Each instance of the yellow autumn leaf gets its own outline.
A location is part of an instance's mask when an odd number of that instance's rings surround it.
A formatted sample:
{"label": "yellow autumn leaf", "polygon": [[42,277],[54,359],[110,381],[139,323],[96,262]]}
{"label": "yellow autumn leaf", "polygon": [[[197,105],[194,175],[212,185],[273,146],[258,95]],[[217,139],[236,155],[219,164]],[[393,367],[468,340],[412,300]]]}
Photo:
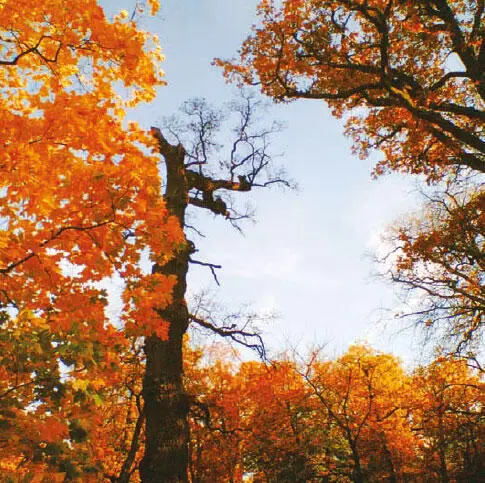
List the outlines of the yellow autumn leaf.
{"label": "yellow autumn leaf", "polygon": [[74,379],[71,383],[72,388],[77,391],[86,391],[90,383],[90,381],[82,379]]}
{"label": "yellow autumn leaf", "polygon": [[9,236],[8,232],[4,231],[0,231],[0,249],[7,248],[9,244]]}

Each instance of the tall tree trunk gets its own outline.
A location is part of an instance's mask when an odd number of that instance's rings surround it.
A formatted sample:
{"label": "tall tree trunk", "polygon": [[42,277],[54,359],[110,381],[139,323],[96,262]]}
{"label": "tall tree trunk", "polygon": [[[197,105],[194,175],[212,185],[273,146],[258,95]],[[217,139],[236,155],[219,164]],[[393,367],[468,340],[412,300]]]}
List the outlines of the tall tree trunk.
{"label": "tall tree trunk", "polygon": [[440,467],[440,483],[447,483],[450,481],[448,473],[446,453],[446,446],[447,446],[445,437],[446,431],[443,419],[443,409],[444,403],[442,400],[441,403],[440,412],[438,420],[438,431],[439,429],[438,437],[438,451]]}
{"label": "tall tree trunk", "polygon": [[[145,344],[146,366],[143,384],[144,409],[146,420],[146,432],[145,453],[140,465],[141,480],[145,483],[166,483],[187,482],[189,433],[188,420],[189,402],[183,386],[183,356],[182,352],[183,338],[189,323],[188,311],[185,298],[186,292],[186,279],[192,246],[188,241],[185,246],[174,258],[164,265],[155,265],[152,271],[166,275],[174,275],[177,279],[172,295],[172,302],[166,309],[156,311],[170,324],[167,341],[153,335],[146,338]],[[182,146],[173,146],[160,142],[160,151],[164,157],[167,170],[165,200],[170,214],[176,216],[181,226],[184,227],[185,212],[188,202],[188,188],[184,166],[185,152]]]}
{"label": "tall tree trunk", "polygon": [[364,477],[361,464],[359,452],[357,448],[357,444],[354,440],[353,442],[349,441],[352,453],[352,458],[354,463],[354,467],[352,473],[352,479],[354,483],[364,483]]}
{"label": "tall tree trunk", "polygon": [[[237,135],[229,154],[226,176],[219,177],[203,171],[212,145],[216,145],[214,135],[219,129],[220,115],[209,108],[204,101],[195,100],[183,106],[188,118],[187,129],[193,133],[195,145],[188,154],[181,144],[175,146],[169,143],[157,127],[152,128],[152,133],[159,143],[159,150],[166,168],[164,199],[169,213],[177,219],[181,227],[185,229],[185,215],[188,205],[230,218],[231,213],[222,193],[250,191],[253,186],[266,186],[277,183],[289,184],[284,179],[272,176],[267,168],[270,158],[267,151],[267,136],[275,131],[270,128],[261,132],[253,119],[253,111],[257,104],[253,104],[250,97],[242,96],[242,103],[234,106],[234,112],[241,119],[236,130]],[[143,384],[144,409],[146,420],[145,454],[140,464],[140,473],[143,483],[159,483],[186,482],[188,478],[189,446],[188,412],[190,403],[183,386],[183,336],[189,325],[189,316],[186,301],[186,278],[191,255],[194,251],[194,245],[187,239],[184,246],[171,261],[163,265],[154,265],[154,272],[177,277],[177,282],[172,293],[172,303],[166,308],[157,312],[170,324],[168,340],[162,340],[154,334],[145,339],[146,366]],[[215,326],[206,325],[221,335],[232,335],[230,330],[217,330]],[[243,340],[247,334],[243,331],[234,331],[241,333]]]}
{"label": "tall tree trunk", "polygon": [[387,439],[384,431],[380,431],[378,435],[383,447],[382,450],[383,455],[386,466],[388,467],[389,473],[388,479],[389,483],[397,483],[397,476],[395,467],[393,461],[392,454],[387,444]]}

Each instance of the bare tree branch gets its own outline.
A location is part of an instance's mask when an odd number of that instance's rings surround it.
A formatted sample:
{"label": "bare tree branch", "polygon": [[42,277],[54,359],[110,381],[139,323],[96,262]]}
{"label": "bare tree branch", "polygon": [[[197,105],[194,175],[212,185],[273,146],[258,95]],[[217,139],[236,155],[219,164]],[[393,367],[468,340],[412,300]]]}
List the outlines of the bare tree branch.
{"label": "bare tree branch", "polygon": [[189,258],[189,262],[193,264],[194,264],[207,267],[210,269],[215,281],[216,282],[219,287],[221,285],[220,284],[215,271],[216,269],[220,269],[223,267],[220,265],[213,264],[211,263],[203,262]]}
{"label": "bare tree branch", "polygon": [[205,329],[207,329],[220,336],[229,338],[233,341],[243,346],[256,351],[262,360],[266,360],[266,353],[263,341],[260,334],[236,328],[236,323],[228,327],[223,326],[219,327],[205,320],[190,314],[190,320],[194,323]]}

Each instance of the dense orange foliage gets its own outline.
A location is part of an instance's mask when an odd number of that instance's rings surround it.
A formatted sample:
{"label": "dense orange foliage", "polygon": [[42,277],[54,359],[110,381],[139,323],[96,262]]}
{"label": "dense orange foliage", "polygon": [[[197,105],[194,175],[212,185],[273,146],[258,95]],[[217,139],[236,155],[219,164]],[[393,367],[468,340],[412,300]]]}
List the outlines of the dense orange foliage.
{"label": "dense orange foliage", "polygon": [[[189,469],[191,481],[199,483],[221,482],[368,481],[473,481],[483,472],[485,423],[483,419],[484,383],[462,360],[440,359],[412,371],[405,371],[400,361],[391,355],[379,352],[367,346],[355,345],[339,358],[329,359],[316,352],[304,364],[284,357],[269,364],[253,361],[239,363],[233,353],[205,347],[193,349],[186,346],[185,373],[187,390],[191,395],[191,461]],[[76,477],[83,468],[82,481],[105,481],[118,477],[132,452],[129,469],[130,481],[139,481],[137,467],[143,452],[143,430],[137,433],[138,422],[142,416],[140,401],[143,360],[139,347],[133,346],[123,358],[120,382],[101,392],[102,404],[92,406],[90,412],[78,413],[70,420],[69,443],[61,441],[63,428],[53,424],[43,427],[43,438],[40,447],[48,457],[36,465],[27,465],[34,473],[52,476],[58,471]],[[22,474],[23,466],[18,466],[29,454],[29,446],[24,446],[24,455],[0,459],[0,467],[4,473]],[[23,436],[10,442],[9,449],[16,448]],[[81,406],[78,393],[76,407]]]}
{"label": "dense orange foliage", "polygon": [[[0,128],[3,150],[0,166],[0,477],[31,480],[136,481],[143,447],[142,377],[145,366],[140,342],[145,335],[167,336],[167,325],[153,309],[167,307],[175,280],[160,273],[146,275],[139,264],[145,253],[161,267],[184,242],[180,227],[165,209],[152,136],[125,119],[126,109],[153,99],[157,87],[163,85],[162,55],[156,38],[136,28],[125,10],[109,21],[95,0],[0,1]],[[211,361],[200,351],[185,351],[187,403],[191,410],[190,472],[193,482],[254,481],[475,481],[484,471],[483,381],[462,361],[444,358],[408,374],[397,359],[362,345],[333,360],[314,354],[303,365],[288,358],[265,364],[253,361],[237,364],[226,356]],[[385,155],[375,172],[391,169],[423,173],[435,180],[459,163],[483,172],[484,41],[480,38],[483,2],[426,2],[285,0],[282,10],[265,0],[259,6],[264,22],[244,44],[241,65],[226,65],[226,71],[248,81],[259,80],[265,92],[278,99],[305,97],[327,99],[336,115],[348,115],[348,130],[362,154],[379,147]],[[400,276],[411,277],[418,265],[443,263],[463,269],[463,258],[455,257],[457,248],[465,248],[469,268],[454,286],[456,298],[472,315],[466,329],[478,334],[475,301],[483,295],[483,272],[476,270],[475,238],[483,245],[483,194],[477,194],[442,218],[439,225],[400,230],[401,252],[397,267]],[[116,273],[125,282],[123,316],[118,325],[106,316],[107,294],[99,283]],[[220,189],[247,190],[247,184],[219,181]],[[157,0],[147,0],[153,14],[159,6]],[[456,59],[465,70],[448,70]],[[215,201],[193,198],[192,204]]]}
{"label": "dense orange foliage", "polygon": [[[157,86],[163,85],[162,54],[156,38],[137,29],[124,11],[110,21],[96,2],[7,0],[0,3],[0,99],[2,154],[0,165],[0,428],[0,452],[3,462],[8,454],[8,465],[26,473],[53,463],[62,468],[65,463],[63,453],[77,453],[77,467],[64,470],[75,475],[79,470],[95,472],[104,457],[101,452],[88,461],[76,445],[87,420],[93,429],[102,423],[93,407],[103,404],[102,388],[123,382],[119,356],[130,348],[126,335],[109,321],[105,312],[107,294],[98,283],[116,272],[126,282],[124,320],[130,336],[165,332],[165,324],[151,308],[167,305],[173,280],[157,275],[144,275],[139,264],[142,251],[149,249],[151,261],[164,261],[183,239],[177,223],[168,217],[161,195],[159,175],[152,136],[124,118],[126,108],[154,99]],[[151,6],[156,10],[158,2],[150,1]]]}
{"label": "dense orange foliage", "polygon": [[485,91],[484,67],[485,51],[483,2],[464,0],[339,0],[261,0],[258,11],[261,19],[241,48],[239,59],[230,63],[219,61],[228,76],[247,83],[257,83],[264,93],[278,100],[301,98],[326,100],[335,116],[346,116],[348,134],[353,138],[355,150],[365,157],[373,149],[379,149],[384,157],[374,170],[378,174],[389,169],[413,173],[423,173],[433,181],[449,171],[451,166],[464,165],[485,173],[485,140],[483,136]]}
{"label": "dense orange foliage", "polygon": [[193,412],[191,476],[194,482],[234,482],[247,481],[261,482],[330,481],[413,481],[418,482],[441,481],[475,481],[483,471],[485,422],[483,418],[484,382],[461,360],[439,359],[428,366],[419,367],[412,372],[405,371],[400,361],[391,355],[378,352],[367,346],[356,345],[337,358],[331,360],[314,353],[305,364],[285,359],[278,360],[269,365],[252,361],[243,363],[236,367],[231,359],[223,358],[208,364],[201,361],[187,370],[207,411],[204,417],[199,405]]}

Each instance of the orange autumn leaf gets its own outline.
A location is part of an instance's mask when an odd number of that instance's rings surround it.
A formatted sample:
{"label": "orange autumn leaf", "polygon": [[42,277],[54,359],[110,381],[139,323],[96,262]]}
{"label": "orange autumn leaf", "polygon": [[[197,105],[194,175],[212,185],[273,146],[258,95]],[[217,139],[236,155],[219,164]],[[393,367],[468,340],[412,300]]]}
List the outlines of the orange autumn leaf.
{"label": "orange autumn leaf", "polygon": [[[131,300],[133,312],[148,313],[148,305],[163,306],[170,300],[171,282],[143,275],[140,265],[143,253],[149,252],[152,261],[169,259],[184,239],[181,229],[169,216],[161,195],[161,181],[151,135],[125,119],[127,107],[154,99],[157,88],[163,85],[162,52],[157,40],[121,14],[110,19],[96,1],[47,0],[39,3],[5,0],[0,5],[0,131],[3,151],[0,166],[0,419],[2,430],[0,461],[23,461],[13,469],[14,479],[33,474],[57,474],[68,459],[73,463],[68,478],[102,473],[101,455],[88,462],[90,425],[80,424],[88,415],[97,422],[107,390],[123,382],[122,360],[132,344],[121,322],[107,317],[108,292],[99,285],[118,273],[130,291],[141,279],[148,281]],[[146,329],[138,319],[137,334],[153,331],[166,332],[162,321]],[[151,1],[148,5],[154,14],[159,2]]]}
{"label": "orange autumn leaf", "polygon": [[485,80],[483,76],[483,54],[485,47],[483,36],[483,3],[463,0],[431,2],[402,1],[398,2],[381,1],[287,0],[280,2],[262,0],[258,6],[259,21],[242,45],[239,58],[229,61],[217,59],[215,63],[223,67],[226,77],[233,81],[259,85],[263,93],[279,101],[302,99],[324,100],[337,118],[345,117],[346,133],[354,140],[354,151],[364,158],[375,150],[382,155],[373,172],[377,175],[392,170],[424,175],[434,182],[462,165],[485,173],[484,103],[485,99]]}

